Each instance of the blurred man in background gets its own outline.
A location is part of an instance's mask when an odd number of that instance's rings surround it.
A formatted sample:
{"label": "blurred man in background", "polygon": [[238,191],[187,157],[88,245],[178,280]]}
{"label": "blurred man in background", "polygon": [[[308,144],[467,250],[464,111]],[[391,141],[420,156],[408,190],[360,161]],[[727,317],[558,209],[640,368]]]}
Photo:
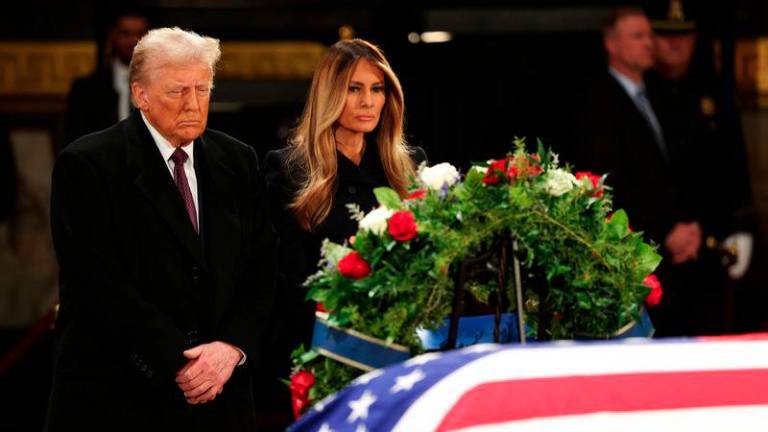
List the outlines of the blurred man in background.
{"label": "blurred man in background", "polygon": [[702,290],[699,276],[718,287],[722,283],[699,273],[703,234],[701,219],[701,207],[691,190],[699,186],[689,178],[690,155],[669,138],[657,104],[650,98],[644,75],[654,66],[654,49],[651,23],[641,8],[620,8],[606,18],[603,28],[603,40],[608,62],[608,71],[582,96],[586,105],[577,111],[576,135],[577,149],[573,156],[578,166],[608,174],[608,182],[613,186],[615,208],[627,209],[631,225],[659,245],[665,259],[657,273],[665,289],[665,297],[657,312],[652,314],[658,335],[693,334],[700,331],[689,314],[696,306],[689,304],[690,299],[680,295],[681,291]]}
{"label": "blurred man in background", "polygon": [[107,41],[102,53],[100,49],[96,70],[93,73],[74,82],[68,97],[64,131],[64,146],[83,135],[104,129],[128,117],[131,109],[128,68],[134,48],[139,39],[149,30],[150,26],[147,14],[142,9],[126,7],[112,12],[107,29]]}

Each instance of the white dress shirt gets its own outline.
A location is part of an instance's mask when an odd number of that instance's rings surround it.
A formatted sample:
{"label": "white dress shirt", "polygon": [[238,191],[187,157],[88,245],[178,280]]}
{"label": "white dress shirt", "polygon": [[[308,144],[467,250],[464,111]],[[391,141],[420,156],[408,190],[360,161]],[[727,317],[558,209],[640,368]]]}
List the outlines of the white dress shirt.
{"label": "white dress shirt", "polygon": [[113,82],[113,86],[118,95],[118,120],[123,120],[129,116],[131,103],[131,94],[129,82],[129,68],[118,59],[116,57],[112,62]]}
{"label": "white dress shirt", "polygon": [[[187,153],[188,157],[184,164],[184,169],[189,185],[195,207],[198,227],[199,223],[198,184],[194,167],[194,146],[192,141],[182,146],[182,149]],[[150,132],[158,149],[162,155],[171,176],[173,179],[173,172],[175,165],[171,157],[176,148],[172,146],[170,142],[166,139],[151,125],[142,111],[141,115],[143,120]]]}

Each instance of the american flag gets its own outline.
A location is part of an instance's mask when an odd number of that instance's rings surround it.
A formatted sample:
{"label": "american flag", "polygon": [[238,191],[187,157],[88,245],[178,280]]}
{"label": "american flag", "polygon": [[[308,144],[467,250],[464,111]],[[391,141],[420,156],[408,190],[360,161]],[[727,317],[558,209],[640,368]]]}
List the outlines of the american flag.
{"label": "american flag", "polygon": [[525,346],[484,344],[446,353],[428,353],[398,364],[363,375],[341,391],[319,402],[292,427],[293,432],[387,431],[408,432],[446,431],[559,431],[609,432],[622,431],[768,431],[768,334],[737,337],[657,340],[628,340],[605,342],[567,342],[530,344]]}

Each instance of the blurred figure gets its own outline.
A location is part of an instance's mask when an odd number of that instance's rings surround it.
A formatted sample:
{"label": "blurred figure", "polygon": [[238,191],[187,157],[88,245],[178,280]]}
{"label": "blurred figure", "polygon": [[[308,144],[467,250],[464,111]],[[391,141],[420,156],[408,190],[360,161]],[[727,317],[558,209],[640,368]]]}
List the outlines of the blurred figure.
{"label": "blurred figure", "polygon": [[698,50],[696,22],[686,18],[683,2],[679,0],[657,2],[656,18],[653,22],[655,55],[655,68],[646,75],[650,98],[656,108],[668,147],[677,157],[675,166],[682,180],[688,182],[684,187],[694,207],[698,249],[691,260],[687,260],[681,232],[684,228],[672,232],[664,241],[672,258],[671,276],[680,280],[673,287],[679,288],[678,292],[671,292],[665,307],[669,309],[669,320],[676,333],[708,334],[726,332],[733,326],[733,300],[724,282],[742,278],[748,269],[752,254],[753,231],[749,178],[738,116],[724,111],[723,87],[715,73],[712,58],[704,56],[705,49]]}
{"label": "blurred figure", "polygon": [[600,75],[579,99],[585,104],[576,111],[576,150],[572,156],[577,167],[609,174],[608,181],[614,188],[615,208],[626,208],[635,228],[645,231],[651,239],[661,244],[676,221],[681,219],[674,214],[679,207],[680,199],[661,127],[653,107],[648,100],[643,76],[653,65],[653,44],[650,21],[640,8],[622,8],[613,12],[603,23],[603,43],[607,56],[608,63],[606,72]]}
{"label": "blurred figure", "polygon": [[113,13],[109,21],[107,33],[107,43],[104,50],[104,55],[100,57],[95,70],[92,74],[75,80],[68,97],[64,129],[65,146],[83,135],[104,129],[128,117],[131,109],[130,90],[128,78],[130,61],[136,43],[150,28],[149,20],[146,13],[137,8],[126,8]]}
{"label": "blurred figure", "polygon": [[644,75],[653,65],[653,44],[651,23],[641,8],[620,8],[606,18],[603,28],[603,40],[608,59],[608,71],[584,96],[586,106],[579,109],[576,136],[577,150],[574,154],[577,166],[603,173],[608,173],[608,182],[613,186],[615,207],[627,209],[633,227],[661,246],[660,251],[665,258],[657,273],[666,290],[660,309],[674,302],[684,309],[659,316],[658,312],[653,314],[658,335],[687,334],[694,332],[695,328],[675,325],[679,323],[690,323],[691,317],[679,315],[694,308],[674,299],[680,285],[693,289],[703,289],[687,280],[679,278],[670,273],[673,266],[697,262],[703,243],[703,233],[696,202],[687,187],[691,182],[684,168],[690,155],[681,152],[669,142],[658,112],[658,108],[649,98]]}

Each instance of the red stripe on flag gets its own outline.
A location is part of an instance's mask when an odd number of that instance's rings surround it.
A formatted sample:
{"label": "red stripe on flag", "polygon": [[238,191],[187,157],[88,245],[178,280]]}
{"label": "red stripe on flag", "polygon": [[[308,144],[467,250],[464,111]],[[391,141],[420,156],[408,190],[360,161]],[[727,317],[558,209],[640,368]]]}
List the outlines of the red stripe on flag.
{"label": "red stripe on flag", "polygon": [[437,431],[446,431],[472,426],[544,417],[585,414],[599,412],[621,412],[721,406],[768,404],[768,369],[753,370],[672,372],[541,378],[502,381],[478,385],[464,394],[443,419]]}

